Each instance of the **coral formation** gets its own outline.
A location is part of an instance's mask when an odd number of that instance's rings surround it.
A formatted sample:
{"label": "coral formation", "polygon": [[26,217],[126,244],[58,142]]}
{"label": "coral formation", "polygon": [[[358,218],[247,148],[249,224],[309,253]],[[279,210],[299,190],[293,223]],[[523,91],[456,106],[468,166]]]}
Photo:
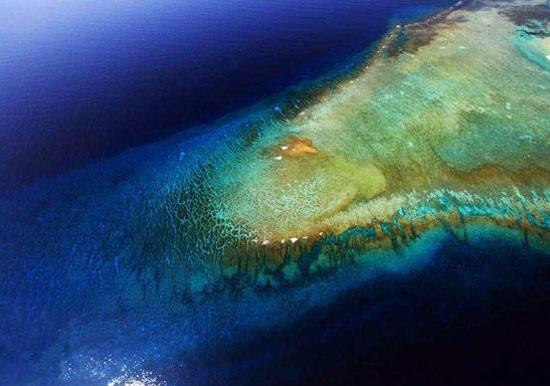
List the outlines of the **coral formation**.
{"label": "coral formation", "polygon": [[[60,358],[72,355],[61,368],[71,384],[71,371],[89,362],[84,354],[88,333],[96,342],[105,340],[98,325],[115,335],[136,333],[140,341],[162,342],[142,356],[157,359],[179,350],[193,354],[218,339],[222,345],[241,340],[254,329],[282,324],[309,310],[341,294],[338,285],[349,289],[378,266],[388,270],[408,269],[440,253],[441,245],[454,245],[454,259],[467,249],[472,256],[488,240],[505,240],[528,255],[547,256],[550,249],[550,78],[548,4],[518,1],[476,1],[458,4],[422,22],[395,26],[361,65],[336,81],[311,83],[289,91],[273,106],[271,101],[218,122],[214,130],[194,139],[177,138],[132,151],[66,175],[39,182],[13,197],[0,197],[0,243],[3,261],[0,277],[0,323],[0,355],[7,353],[22,363],[36,362],[26,354],[40,352],[43,369],[59,365]],[[289,303],[286,291],[296,290],[294,301]],[[333,281],[322,281],[332,274],[341,276]],[[110,351],[119,344],[105,343]],[[126,351],[119,356],[126,364]]]}
{"label": "coral formation", "polygon": [[[361,242],[366,247],[375,238],[377,247],[396,247],[424,229],[444,222],[459,227],[464,223],[486,221],[527,229],[541,239],[547,239],[548,191],[550,163],[550,72],[531,58],[536,54],[530,42],[536,39],[536,47],[545,47],[546,4],[530,6],[498,2],[479,2],[463,7],[457,5],[423,22],[397,27],[381,44],[374,59],[352,78],[295,114],[254,126],[254,140],[230,149],[231,155],[215,162],[208,173],[209,205],[217,208],[210,216],[216,218],[213,237],[226,240],[232,248],[222,248],[225,263],[245,258],[247,267],[258,267],[250,261],[268,261],[275,267],[294,261],[319,243],[329,245],[351,229],[364,229],[370,236]],[[431,204],[435,196],[457,207],[452,213]],[[250,237],[233,237],[231,228]],[[522,206],[532,198],[537,202],[528,209]],[[525,222],[522,217],[540,219],[534,222]]]}

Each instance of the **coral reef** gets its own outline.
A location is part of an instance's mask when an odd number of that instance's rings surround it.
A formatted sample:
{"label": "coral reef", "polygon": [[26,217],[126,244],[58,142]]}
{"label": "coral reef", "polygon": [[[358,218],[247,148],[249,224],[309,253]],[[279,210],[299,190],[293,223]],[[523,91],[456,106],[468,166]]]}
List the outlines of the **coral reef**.
{"label": "coral reef", "polygon": [[[323,96],[316,102],[285,118],[254,126],[254,140],[230,149],[231,156],[213,162],[208,174],[209,204],[218,208],[208,216],[217,218],[215,235],[231,245],[220,253],[225,269],[235,273],[232,263],[258,274],[257,264],[271,264],[271,269],[279,269],[322,244],[328,246],[352,229],[362,229],[371,236],[360,242],[365,248],[395,248],[424,229],[446,223],[452,227],[471,222],[489,222],[525,229],[542,240],[547,238],[548,212],[550,105],[550,73],[526,55],[518,39],[544,40],[547,6],[542,4],[531,6],[497,2],[478,2],[463,7],[459,4],[423,22],[397,27],[379,46],[378,55],[351,79]],[[450,213],[433,204],[434,196],[459,208]],[[196,212],[201,227],[209,222]],[[340,248],[336,254],[345,255],[348,248]],[[528,224],[520,218],[540,219]],[[538,19],[539,30],[530,33]],[[407,231],[396,225],[405,222]],[[528,211],[522,204],[531,201]],[[530,26],[516,24],[528,20]],[[237,227],[239,237],[231,236]]]}
{"label": "coral reef", "polygon": [[[189,350],[206,347],[217,326],[224,326],[220,342],[243,339],[255,328],[283,322],[302,312],[302,302],[312,309],[338,293],[337,285],[353,286],[351,271],[362,278],[380,264],[387,270],[405,270],[435,256],[443,239],[473,251],[487,239],[507,240],[519,249],[547,256],[550,250],[550,93],[548,5],[542,2],[478,1],[458,4],[424,22],[395,26],[361,65],[335,82],[308,84],[306,90],[294,88],[273,106],[269,100],[247,112],[218,122],[215,129],[194,139],[173,138],[32,186],[15,196],[0,198],[0,244],[3,254],[0,289],[0,326],[0,356],[9,353],[10,361],[35,362],[26,352],[45,352],[40,366],[47,368],[68,352],[86,351],[86,337],[70,335],[75,330],[101,335],[92,320],[120,333],[131,333],[111,320],[123,320],[134,330],[144,327],[144,339],[159,340],[158,350]],[[285,295],[268,300],[262,295],[304,290],[290,306]],[[177,325],[166,338],[158,338],[152,331],[157,323],[166,331]],[[139,315],[145,322],[134,320],[138,311],[153,306],[152,311]],[[225,326],[228,308],[234,312],[231,325]],[[65,362],[79,364],[83,359],[74,354]],[[330,274],[343,281],[323,282]],[[164,343],[168,340],[183,342],[173,347]],[[289,307],[284,317],[278,315],[283,306]],[[70,366],[63,370],[71,383]]]}

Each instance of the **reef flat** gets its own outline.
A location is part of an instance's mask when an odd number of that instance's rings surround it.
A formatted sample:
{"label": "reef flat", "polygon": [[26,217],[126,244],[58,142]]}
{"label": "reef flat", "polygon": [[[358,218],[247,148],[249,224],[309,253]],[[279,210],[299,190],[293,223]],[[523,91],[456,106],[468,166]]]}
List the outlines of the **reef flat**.
{"label": "reef flat", "polygon": [[[173,208],[182,225],[193,221],[189,217],[205,216],[219,231],[207,235],[221,246],[211,258],[229,267],[242,264],[242,254],[254,256],[254,251],[273,264],[281,263],[294,253],[296,242],[307,248],[317,240],[342,235],[349,229],[360,228],[377,239],[376,248],[395,239],[394,244],[412,237],[421,230],[444,221],[458,227],[467,222],[494,222],[503,226],[526,228],[540,239],[547,239],[550,154],[550,80],[547,44],[548,18],[547,6],[528,3],[475,2],[462,6],[458,5],[425,21],[403,26],[397,25],[380,44],[372,59],[350,79],[320,97],[312,104],[276,121],[253,126],[244,140],[223,151],[223,155],[191,179],[203,184],[210,207],[204,213],[188,212],[188,203]],[[515,23],[525,13],[529,14],[527,25]],[[185,185],[175,189],[188,198]],[[201,234],[201,230],[185,226],[184,230]]]}
{"label": "reef flat", "polygon": [[[461,3],[421,21],[393,26],[364,63],[336,81],[312,83],[217,123],[208,133],[191,138],[181,136],[129,152],[61,176],[44,180],[0,200],[0,242],[3,258],[0,273],[0,373],[14,384],[122,384],[144,369],[152,369],[179,384],[191,381],[195,384],[278,384],[279,377],[271,380],[248,378],[245,370],[259,350],[255,343],[268,341],[271,329],[292,330],[326,308],[336,308],[347,290],[359,291],[376,306],[367,313],[384,314],[387,297],[367,296],[386,280],[400,282],[387,291],[401,300],[403,285],[429,301],[440,288],[459,314],[467,308],[491,309],[490,300],[479,303],[471,287],[487,295],[499,290],[536,296],[548,293],[547,259],[550,255],[550,86],[549,7],[546,2],[476,1]],[[242,345],[251,358],[235,359]],[[271,369],[267,352],[263,368]],[[513,304],[525,304],[510,294]],[[409,328],[422,335],[425,328]]]}

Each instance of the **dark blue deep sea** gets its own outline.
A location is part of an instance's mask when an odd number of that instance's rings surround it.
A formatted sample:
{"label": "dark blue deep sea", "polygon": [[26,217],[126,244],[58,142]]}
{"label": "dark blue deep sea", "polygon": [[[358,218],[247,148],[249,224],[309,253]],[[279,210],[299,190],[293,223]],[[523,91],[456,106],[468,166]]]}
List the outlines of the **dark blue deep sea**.
{"label": "dark blue deep sea", "polygon": [[34,0],[12,1],[0,1],[0,173],[5,187],[21,186],[39,177],[56,173],[186,129],[193,125],[203,124],[234,110],[243,108],[301,81],[312,79],[331,70],[342,70],[356,54],[361,53],[385,33],[391,20],[414,18],[453,2],[446,0],[321,0],[313,1],[269,0],[118,1]]}
{"label": "dark blue deep sea", "polygon": [[[126,194],[125,180],[134,178],[145,187],[135,193],[145,203],[158,159],[151,155],[175,148],[169,138],[185,141],[190,157],[200,157],[200,149],[209,147],[211,123],[224,116],[234,117],[262,101],[283,95],[289,87],[345,74],[393,24],[422,17],[452,4],[450,0],[177,0],[155,1],[0,0],[0,386],[45,385],[168,385],[545,385],[550,376],[550,260],[547,252],[529,244],[529,237],[515,230],[470,226],[467,239],[439,227],[425,234],[403,251],[389,251],[383,261],[373,256],[370,265],[330,271],[313,280],[276,291],[245,289],[236,294],[227,288],[175,301],[146,295],[145,284],[121,272],[116,256],[103,265],[98,262],[104,245],[94,239],[112,214],[132,210],[130,203],[108,194],[115,188]],[[80,203],[91,198],[98,205],[79,216]],[[57,224],[46,229],[37,223]],[[139,242],[129,237],[124,245]],[[156,278],[141,277],[152,283]]]}

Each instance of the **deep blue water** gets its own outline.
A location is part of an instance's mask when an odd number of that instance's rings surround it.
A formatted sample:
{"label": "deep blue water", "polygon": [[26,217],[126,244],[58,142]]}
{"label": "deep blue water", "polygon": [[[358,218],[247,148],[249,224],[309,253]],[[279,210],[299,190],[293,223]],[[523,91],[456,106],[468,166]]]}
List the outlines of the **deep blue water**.
{"label": "deep blue water", "polygon": [[54,174],[76,166],[214,119],[228,112],[248,106],[302,80],[310,79],[340,66],[356,54],[363,51],[384,33],[391,18],[408,19],[452,3],[448,0],[301,0],[199,0],[137,1],[10,0],[0,2],[0,160],[0,175],[6,187],[21,186],[41,176]]}

